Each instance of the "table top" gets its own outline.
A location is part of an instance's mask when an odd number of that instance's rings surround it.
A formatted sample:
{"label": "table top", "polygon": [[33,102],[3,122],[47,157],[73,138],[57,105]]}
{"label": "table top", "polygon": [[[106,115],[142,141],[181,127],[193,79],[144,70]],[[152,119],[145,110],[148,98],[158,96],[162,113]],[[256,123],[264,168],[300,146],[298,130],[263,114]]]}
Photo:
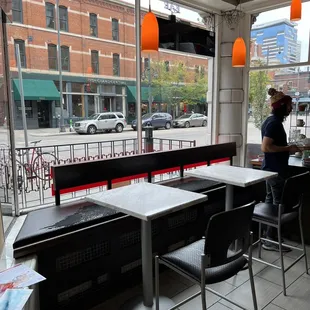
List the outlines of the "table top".
{"label": "table top", "polygon": [[196,204],[207,200],[207,196],[200,194],[175,188],[167,187],[165,186],[144,182],[130,185],[90,195],[86,196],[86,199],[97,204],[132,216],[146,221],[151,220]]}
{"label": "table top", "polygon": [[260,170],[256,170],[251,168],[236,167],[236,166],[221,165],[217,165],[202,167],[185,172],[185,175],[193,176],[201,178],[208,179],[219,182],[223,183],[237,186],[242,187],[246,187],[273,177],[277,176],[277,173],[264,171]]}

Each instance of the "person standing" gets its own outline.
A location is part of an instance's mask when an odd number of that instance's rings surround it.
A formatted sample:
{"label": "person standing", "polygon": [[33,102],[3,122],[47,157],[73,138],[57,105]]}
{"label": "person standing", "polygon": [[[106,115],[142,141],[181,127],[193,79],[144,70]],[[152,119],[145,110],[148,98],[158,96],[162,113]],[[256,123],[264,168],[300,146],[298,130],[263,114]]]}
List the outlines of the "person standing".
{"label": "person standing", "polygon": [[[277,177],[266,181],[266,196],[265,203],[269,203],[276,207],[280,204],[285,181],[289,176],[289,157],[290,153],[294,153],[300,151],[296,145],[288,145],[287,140],[287,136],[284,128],[283,123],[292,110],[292,98],[282,92],[280,92],[273,88],[269,88],[268,93],[271,97],[270,99],[271,105],[271,114],[264,122],[261,128],[262,142],[261,149],[265,156],[262,165],[263,170],[279,173]],[[266,238],[272,240],[277,241],[277,230],[273,227],[267,226]],[[263,247],[266,250],[277,251],[280,249],[277,245],[270,242],[264,242]],[[283,247],[283,251],[290,251],[290,248]]]}

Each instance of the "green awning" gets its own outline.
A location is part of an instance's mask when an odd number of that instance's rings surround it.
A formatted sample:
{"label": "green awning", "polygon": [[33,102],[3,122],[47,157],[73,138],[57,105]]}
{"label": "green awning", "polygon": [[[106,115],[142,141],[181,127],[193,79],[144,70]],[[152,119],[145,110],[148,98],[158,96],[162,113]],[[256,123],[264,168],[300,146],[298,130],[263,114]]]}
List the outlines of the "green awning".
{"label": "green awning", "polygon": [[[23,83],[24,97],[25,100],[60,100],[60,95],[53,81],[51,80],[41,80],[23,79]],[[14,100],[19,101],[21,100],[20,95],[19,79],[14,79],[13,82]]]}
{"label": "green awning", "polygon": [[[127,86],[127,102],[136,102],[136,86]],[[141,87],[141,96],[142,102],[148,102],[149,96],[149,91],[148,87]],[[157,96],[153,96],[153,101],[156,102],[161,102],[161,98],[160,95],[155,95]]]}

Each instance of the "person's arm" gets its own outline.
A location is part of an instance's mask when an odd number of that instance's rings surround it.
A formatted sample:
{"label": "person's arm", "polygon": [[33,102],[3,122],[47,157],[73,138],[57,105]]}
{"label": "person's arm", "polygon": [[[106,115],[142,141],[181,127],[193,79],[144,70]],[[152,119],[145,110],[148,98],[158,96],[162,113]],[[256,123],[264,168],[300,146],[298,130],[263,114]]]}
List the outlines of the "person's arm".
{"label": "person's arm", "polygon": [[274,142],[272,138],[264,136],[263,139],[261,147],[262,152],[266,153],[281,152],[293,152],[292,147],[294,146],[278,146],[273,144],[273,142]]}

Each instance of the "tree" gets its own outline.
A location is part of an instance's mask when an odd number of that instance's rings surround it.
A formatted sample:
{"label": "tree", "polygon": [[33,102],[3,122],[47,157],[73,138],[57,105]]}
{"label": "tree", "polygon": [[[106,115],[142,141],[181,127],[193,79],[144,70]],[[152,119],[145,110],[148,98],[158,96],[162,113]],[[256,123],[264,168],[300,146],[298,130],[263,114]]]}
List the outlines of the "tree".
{"label": "tree", "polygon": [[163,61],[151,62],[151,70],[153,71],[152,84],[152,97],[160,96],[163,102],[167,103],[175,112],[177,106],[182,102],[188,104],[196,104],[206,97],[207,87],[207,78],[199,73],[196,73],[189,69],[181,62],[175,62],[169,66]]}
{"label": "tree", "polygon": [[[252,109],[252,113],[254,120],[254,124],[256,128],[261,129],[261,125],[270,113],[270,108],[267,102],[267,85],[270,83],[268,73],[266,70],[261,70],[257,71],[250,71],[250,94],[249,99]],[[260,62],[259,65],[263,65]]]}

